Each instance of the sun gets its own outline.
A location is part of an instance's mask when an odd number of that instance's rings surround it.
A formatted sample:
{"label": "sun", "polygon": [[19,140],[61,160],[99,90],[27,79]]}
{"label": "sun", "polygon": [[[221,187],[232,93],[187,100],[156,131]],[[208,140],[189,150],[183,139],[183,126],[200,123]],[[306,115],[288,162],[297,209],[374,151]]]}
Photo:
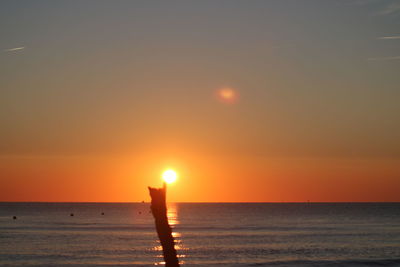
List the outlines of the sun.
{"label": "sun", "polygon": [[177,174],[174,170],[170,169],[169,169],[165,171],[164,171],[162,175],[163,180],[168,184],[175,182],[177,178]]}

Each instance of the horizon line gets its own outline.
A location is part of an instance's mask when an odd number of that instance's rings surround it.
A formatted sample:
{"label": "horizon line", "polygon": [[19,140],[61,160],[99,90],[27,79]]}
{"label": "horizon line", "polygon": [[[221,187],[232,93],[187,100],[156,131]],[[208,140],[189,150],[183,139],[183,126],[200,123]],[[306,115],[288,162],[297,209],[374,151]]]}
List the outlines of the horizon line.
{"label": "horizon line", "polygon": [[[177,201],[166,202],[168,203],[194,204],[267,204],[294,203],[292,204],[299,203],[355,203],[400,203],[400,201],[249,201],[227,202],[206,202],[198,201],[200,202]],[[150,201],[133,201],[109,202],[87,201],[0,201],[0,203],[65,203],[88,204],[150,204]]]}

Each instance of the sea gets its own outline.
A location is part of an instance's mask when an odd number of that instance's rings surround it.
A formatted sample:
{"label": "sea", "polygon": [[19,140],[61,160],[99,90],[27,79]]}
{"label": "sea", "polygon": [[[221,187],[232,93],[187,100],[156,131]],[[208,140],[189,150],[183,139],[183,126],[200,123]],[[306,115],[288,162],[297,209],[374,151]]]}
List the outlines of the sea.
{"label": "sea", "polygon": [[[181,266],[334,266],[400,266],[400,203],[168,203],[168,218],[172,227]],[[4,203],[0,204],[0,266],[152,266],[163,265],[162,251],[157,236],[149,203]]]}

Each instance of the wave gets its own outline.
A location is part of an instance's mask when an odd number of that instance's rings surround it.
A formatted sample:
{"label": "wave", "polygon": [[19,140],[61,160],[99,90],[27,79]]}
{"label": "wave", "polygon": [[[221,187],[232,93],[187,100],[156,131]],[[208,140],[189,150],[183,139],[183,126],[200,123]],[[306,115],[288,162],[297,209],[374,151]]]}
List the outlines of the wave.
{"label": "wave", "polygon": [[280,267],[293,266],[304,267],[317,266],[321,267],[342,266],[356,267],[365,266],[400,266],[400,258],[398,259],[358,259],[336,260],[298,260],[278,261],[274,261],[262,263],[245,264],[241,266],[276,266]]}
{"label": "wave", "polygon": [[[249,264],[243,263],[218,263],[214,262],[210,264],[201,263],[201,264],[187,262],[182,266],[191,267],[202,266],[215,267],[219,267],[223,266],[228,267],[262,267],[266,266],[281,267],[294,267],[292,266],[301,267],[335,267],[339,266],[348,267],[380,266],[393,267],[400,266],[400,259],[349,259],[345,260],[298,260],[276,261],[272,261],[260,263],[253,263]],[[125,267],[148,266],[154,266],[154,262],[153,264],[146,263],[144,262],[142,263],[95,263],[81,264],[77,263],[63,264],[59,264],[56,266],[63,267],[95,267],[93,266],[100,267]],[[44,264],[36,265],[38,264],[24,264],[24,266],[32,267],[37,266],[45,267],[49,266],[55,266],[52,264],[48,265]]]}
{"label": "wave", "polygon": [[[42,223],[37,225],[7,226],[1,228],[5,230],[106,230],[111,231],[128,230],[132,230],[136,229],[141,230],[154,230],[154,226],[153,223],[149,224],[117,224],[95,223],[58,223],[44,224]],[[250,231],[254,232],[261,231],[285,232],[292,231],[334,231],[336,228],[328,227],[293,227],[271,226],[185,226],[179,225],[173,228],[180,231]]]}

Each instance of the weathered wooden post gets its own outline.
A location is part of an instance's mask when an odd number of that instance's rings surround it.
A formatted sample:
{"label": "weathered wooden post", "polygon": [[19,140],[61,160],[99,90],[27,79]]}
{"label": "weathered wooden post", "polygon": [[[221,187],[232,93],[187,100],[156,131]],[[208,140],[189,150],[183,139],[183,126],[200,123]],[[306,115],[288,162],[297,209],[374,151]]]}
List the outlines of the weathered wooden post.
{"label": "weathered wooden post", "polygon": [[170,226],[168,222],[167,214],[166,199],[166,184],[164,183],[162,188],[154,188],[148,187],[151,198],[151,210],[155,220],[155,224],[158,236],[162,246],[164,259],[167,267],[179,267],[179,263],[176,252],[175,248],[175,244],[174,240],[172,236],[172,231]]}

